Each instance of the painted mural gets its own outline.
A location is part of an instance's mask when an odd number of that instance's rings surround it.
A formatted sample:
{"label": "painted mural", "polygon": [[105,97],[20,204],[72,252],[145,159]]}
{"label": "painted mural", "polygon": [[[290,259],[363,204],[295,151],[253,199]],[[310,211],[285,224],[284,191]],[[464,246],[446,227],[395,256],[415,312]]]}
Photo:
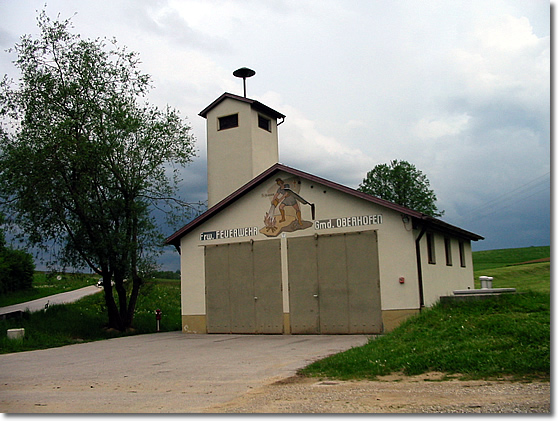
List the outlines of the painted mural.
{"label": "painted mural", "polygon": [[309,204],[306,200],[299,195],[301,183],[299,178],[282,179],[277,177],[274,184],[269,188],[265,196],[269,198],[271,202],[270,208],[266,213],[264,217],[264,226],[259,232],[269,237],[276,237],[283,232],[293,232],[299,230],[303,230],[312,227],[313,223],[302,219],[302,205]]}

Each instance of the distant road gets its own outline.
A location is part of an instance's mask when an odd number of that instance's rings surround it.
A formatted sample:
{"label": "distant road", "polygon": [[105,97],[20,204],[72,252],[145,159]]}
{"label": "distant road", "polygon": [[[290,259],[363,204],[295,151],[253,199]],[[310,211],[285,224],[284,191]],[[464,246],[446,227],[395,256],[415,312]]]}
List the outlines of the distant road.
{"label": "distant road", "polygon": [[76,301],[86,296],[94,294],[103,290],[104,289],[94,286],[88,286],[83,288],[45,297],[31,301],[4,307],[0,307],[0,315],[1,315],[18,311],[24,311],[28,310],[31,312],[39,311],[44,309],[47,302],[49,305],[69,303]]}

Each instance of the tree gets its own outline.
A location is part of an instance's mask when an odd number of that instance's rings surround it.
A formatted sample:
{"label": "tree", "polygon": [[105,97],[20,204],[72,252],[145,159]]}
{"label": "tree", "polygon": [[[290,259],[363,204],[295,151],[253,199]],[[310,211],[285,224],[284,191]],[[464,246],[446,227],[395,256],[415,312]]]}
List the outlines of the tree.
{"label": "tree", "polygon": [[423,213],[435,217],[443,216],[444,211],[439,211],[435,204],[436,198],[434,191],[430,189],[430,183],[426,176],[412,164],[406,161],[393,160],[389,164],[380,164],[376,166],[370,171],[359,186],[358,190]]}
{"label": "tree", "polygon": [[[151,86],[149,76],[140,72],[138,55],[118,46],[115,40],[85,40],[70,31],[71,21],[50,20],[43,10],[38,17],[40,37],[23,36],[13,50],[19,55],[15,63],[22,74],[17,87],[4,76],[0,91],[2,123],[0,154],[0,193],[3,203],[32,245],[59,243],[58,259],[61,263],[75,267],[89,267],[102,276],[109,326],[123,331],[131,326],[139,291],[146,273],[153,264],[155,254],[162,244],[162,236],[151,211],[155,206],[186,212],[193,207],[174,198],[179,180],[178,170],[195,156],[191,128],[179,117],[178,112],[168,107],[162,111],[144,100]],[[111,279],[117,296],[115,300]]]}
{"label": "tree", "polygon": [[[32,255],[22,250],[18,250],[7,246],[3,229],[0,229],[0,294],[28,289],[32,287],[33,276],[35,267]],[[0,212],[0,227],[2,227],[5,221],[4,215]]]}

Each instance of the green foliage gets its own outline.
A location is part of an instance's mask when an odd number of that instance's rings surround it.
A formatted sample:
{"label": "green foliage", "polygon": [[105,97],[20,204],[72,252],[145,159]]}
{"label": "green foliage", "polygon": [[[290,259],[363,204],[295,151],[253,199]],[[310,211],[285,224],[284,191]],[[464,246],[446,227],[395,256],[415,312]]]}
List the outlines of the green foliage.
{"label": "green foliage", "polygon": [[[0,353],[6,353],[48,348],[83,342],[99,340],[130,335],[156,332],[155,310],[159,307],[162,311],[161,331],[175,331],[181,329],[180,301],[180,282],[163,282],[153,281],[146,284],[139,294],[133,328],[122,333],[113,329],[106,329],[106,304],[102,293],[91,295],[71,304],[49,306],[48,310],[31,313],[19,320],[10,319],[6,320],[0,320]],[[23,341],[15,341],[7,339],[6,334],[7,329],[25,327],[25,336]]]}
{"label": "green foliage", "polygon": [[374,167],[359,186],[358,190],[363,192],[397,204],[401,205],[413,210],[435,217],[442,216],[444,212],[437,209],[435,204],[436,198],[434,191],[429,188],[430,184],[428,178],[419,170],[414,165],[404,161],[393,160],[389,164],[380,164]]}
{"label": "green foliage", "polygon": [[32,287],[32,283],[35,266],[32,255],[22,250],[18,250],[9,248],[0,249],[0,294],[28,289]]}
{"label": "green foliage", "polygon": [[[116,45],[116,41],[85,40],[70,32],[70,21],[51,21],[43,11],[38,18],[40,37],[23,36],[15,48],[19,58],[14,62],[22,74],[19,84],[14,85],[5,78],[0,85],[0,114],[3,118],[0,148],[0,196],[27,238],[34,245],[59,243],[58,263],[79,268],[87,266],[107,280],[114,280],[120,306],[114,302],[111,283],[105,282],[107,309],[111,325],[123,331],[132,323],[136,299],[145,274],[151,271],[163,239],[150,210],[155,207],[185,211],[190,206],[173,198],[177,190],[179,167],[189,163],[194,155],[193,136],[176,111],[169,108],[162,110],[148,104],[144,99],[150,88],[149,76],[140,72],[138,55]],[[135,288],[126,291],[123,284],[125,278],[130,278]]]}
{"label": "green foliage", "polygon": [[181,278],[180,271],[178,270],[176,271],[157,271],[153,272],[153,277],[158,278],[173,280],[180,280]]}
{"label": "green foliage", "polygon": [[388,335],[372,340],[365,346],[352,349],[317,362],[301,370],[300,374],[344,379],[365,378],[372,379],[395,372],[402,372],[408,375],[416,375],[432,371],[437,371],[460,376],[464,378],[498,378],[509,376],[517,378],[541,377],[550,378],[550,297],[548,293],[528,293],[498,297],[488,300],[454,303],[450,306],[437,305],[406,321]]}
{"label": "green foliage", "polygon": [[[32,286],[33,277],[35,266],[32,255],[22,250],[12,249],[6,245],[4,231],[0,229],[0,297],[11,292],[26,290],[30,289]],[[4,224],[4,215],[0,212],[0,227]]]}

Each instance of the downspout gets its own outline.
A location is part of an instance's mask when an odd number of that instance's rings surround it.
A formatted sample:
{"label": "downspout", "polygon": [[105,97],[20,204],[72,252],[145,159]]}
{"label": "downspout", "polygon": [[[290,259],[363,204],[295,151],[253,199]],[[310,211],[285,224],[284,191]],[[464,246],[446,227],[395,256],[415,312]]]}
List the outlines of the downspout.
{"label": "downspout", "polygon": [[415,239],[416,245],[417,269],[418,275],[419,297],[420,308],[422,309],[424,306],[423,280],[422,271],[422,266],[420,248],[420,241],[426,231],[426,227],[424,224],[420,233],[416,240]]}

